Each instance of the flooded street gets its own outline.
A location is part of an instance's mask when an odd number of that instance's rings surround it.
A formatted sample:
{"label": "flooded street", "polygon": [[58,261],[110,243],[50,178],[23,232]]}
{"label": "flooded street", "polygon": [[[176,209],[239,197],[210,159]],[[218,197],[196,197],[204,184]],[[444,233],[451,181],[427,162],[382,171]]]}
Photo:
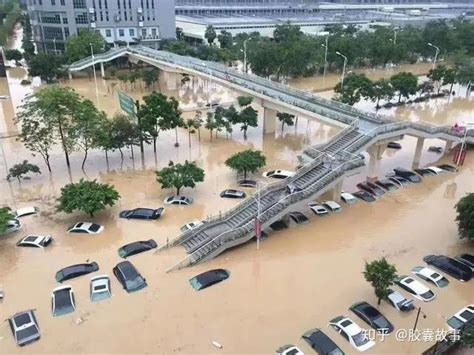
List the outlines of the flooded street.
{"label": "flooded street", "polygon": [[[298,155],[309,145],[324,142],[337,133],[340,129],[299,116],[297,127],[277,127],[274,135],[262,134],[263,108],[255,106],[259,113],[259,128],[249,128],[247,141],[238,126],[228,139],[224,132],[212,140],[204,127],[189,140],[187,130],[179,130],[180,147],[174,148],[174,130],[160,134],[156,160],[151,146],[146,147],[144,167],[139,158],[139,148],[135,147],[135,161],[127,150],[122,164],[119,152],[111,153],[108,168],[103,152],[95,151],[90,154],[84,171],[80,170],[83,152],[72,153],[72,171],[67,171],[63,155],[58,148],[51,157],[53,172],[50,176],[39,156],[34,157],[14,138],[2,139],[0,171],[6,175],[9,167],[26,159],[41,166],[43,174],[21,182],[0,180],[1,204],[16,208],[33,205],[40,208],[41,214],[22,218],[22,231],[0,237],[0,288],[6,293],[0,309],[4,319],[19,311],[35,308],[42,335],[41,340],[23,348],[15,346],[7,321],[0,324],[0,354],[81,353],[232,354],[269,354],[283,344],[294,343],[307,354],[315,353],[300,337],[308,329],[321,328],[348,354],[357,352],[341,336],[327,326],[329,320],[341,314],[349,316],[363,327],[367,326],[347,309],[354,303],[364,300],[376,306],[376,298],[362,274],[364,263],[383,256],[396,265],[399,275],[408,274],[414,266],[424,265],[422,258],[429,254],[457,255],[462,252],[474,253],[474,244],[458,239],[454,206],[461,197],[474,189],[474,153],[470,151],[459,173],[424,178],[423,182],[386,195],[373,204],[359,202],[325,218],[315,217],[310,210],[303,211],[310,219],[310,223],[273,233],[257,247],[253,242],[225,253],[213,260],[191,268],[169,273],[164,271],[186,255],[182,247],[135,255],[129,259],[147,280],[148,288],[128,295],[120,286],[111,270],[121,260],[116,251],[122,244],[154,238],[159,246],[176,237],[182,224],[226,211],[239,201],[219,198],[219,193],[226,188],[236,187],[236,175],[224,163],[232,154],[250,148],[262,150],[267,159],[265,170],[277,168],[292,170],[298,165]],[[114,185],[122,197],[117,205],[91,219],[106,226],[100,235],[75,235],[65,233],[68,227],[79,220],[92,220],[83,214],[64,215],[55,212],[56,199],[63,185],[81,178],[96,179]],[[119,219],[118,214],[122,209],[163,206],[163,199],[175,192],[161,189],[155,178],[155,170],[167,165],[169,160],[181,162],[194,159],[206,172],[205,181],[193,189],[183,189],[182,194],[193,197],[196,203],[187,207],[166,207],[165,215],[157,221],[138,221]],[[474,300],[474,281],[463,283],[449,277],[450,285],[443,289],[433,289],[437,298],[431,303],[415,302],[427,316],[418,322],[418,329],[446,329],[446,318]],[[446,99],[381,112],[398,118],[448,124],[474,117],[473,100],[457,97],[450,102]],[[190,109],[209,101],[234,102],[238,94],[200,79],[181,85],[179,75],[161,74],[159,87],[164,94],[174,96]],[[62,267],[88,261],[96,261],[101,268],[97,273],[67,281],[73,287],[77,305],[76,313],[54,318],[51,314],[51,292],[58,285],[53,276]],[[13,118],[22,99],[34,90],[19,83],[27,76],[23,68],[8,69],[8,79],[0,79],[0,95],[11,95],[10,99],[2,101],[0,116],[1,132],[16,132]],[[397,166],[411,168],[416,142],[416,138],[404,137],[400,151],[386,150],[381,161],[380,175]],[[434,342],[397,342],[392,334],[367,352],[373,354],[419,354]],[[199,273],[213,268],[225,268],[232,274],[227,281],[199,292],[193,290],[187,280]],[[99,107],[110,115],[120,112],[117,96],[121,83],[99,79]],[[109,300],[93,304],[89,298],[89,279],[100,274],[111,275],[113,297]],[[378,307],[397,329],[414,327],[416,313],[401,314],[385,302]],[[26,234],[51,234],[55,240],[46,250],[16,247],[15,243]],[[95,103],[95,83],[85,77],[65,82]],[[445,145],[440,140],[426,140],[421,165],[444,161],[451,164],[452,157],[426,152],[429,145]],[[350,192],[367,176],[365,171],[345,179],[344,190]],[[135,89],[127,88],[126,93],[138,99],[148,92],[137,83]],[[360,103],[362,108],[372,110],[373,103]],[[184,118],[194,117],[193,111],[183,113]],[[222,344],[222,349],[214,348],[212,340]],[[310,92],[319,85],[306,83]]]}

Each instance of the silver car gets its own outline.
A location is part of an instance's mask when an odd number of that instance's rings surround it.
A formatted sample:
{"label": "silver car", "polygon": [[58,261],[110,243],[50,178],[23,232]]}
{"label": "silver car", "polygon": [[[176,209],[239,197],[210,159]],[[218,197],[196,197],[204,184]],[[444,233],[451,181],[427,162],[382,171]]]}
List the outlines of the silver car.
{"label": "silver car", "polygon": [[33,310],[29,310],[23,312],[17,313],[8,319],[10,327],[16,342],[18,346],[23,346],[27,344],[31,343],[40,339],[40,333],[38,324]]}
{"label": "silver car", "polygon": [[107,275],[102,275],[91,278],[90,287],[90,297],[92,302],[96,302],[104,300],[109,298],[112,296],[111,292],[110,281],[110,277]]}

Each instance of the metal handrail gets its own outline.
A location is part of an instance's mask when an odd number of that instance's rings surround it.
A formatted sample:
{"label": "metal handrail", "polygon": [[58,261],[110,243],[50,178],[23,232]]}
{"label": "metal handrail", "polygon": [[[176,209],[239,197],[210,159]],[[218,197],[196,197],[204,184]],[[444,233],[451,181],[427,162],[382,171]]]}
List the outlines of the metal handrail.
{"label": "metal handrail", "polygon": [[[351,160],[344,162],[337,167],[326,174],[312,184],[302,190],[284,197],[268,209],[264,211],[260,214],[259,218],[262,218],[262,216],[267,215],[272,211],[283,205],[283,209],[295,202],[299,201],[307,197],[307,194],[313,194],[317,191],[312,191],[315,186],[321,181],[328,178],[329,176],[334,175],[338,172],[343,172],[349,169],[340,169],[343,167],[357,161],[363,161],[364,158],[358,157]],[[194,255],[199,251],[213,243],[218,239],[222,239],[226,235],[236,232],[240,230],[244,230],[250,227],[254,221],[250,220],[242,226],[236,229],[228,230],[220,234],[204,244],[193,252],[166,270],[168,272],[174,269],[179,265],[185,261],[193,258]],[[285,204],[285,200],[290,200],[290,204]],[[347,167],[352,168],[357,165],[352,165]],[[300,199],[296,199],[300,196],[304,196]],[[222,245],[222,242],[219,244]],[[278,213],[279,211],[275,212]]]}

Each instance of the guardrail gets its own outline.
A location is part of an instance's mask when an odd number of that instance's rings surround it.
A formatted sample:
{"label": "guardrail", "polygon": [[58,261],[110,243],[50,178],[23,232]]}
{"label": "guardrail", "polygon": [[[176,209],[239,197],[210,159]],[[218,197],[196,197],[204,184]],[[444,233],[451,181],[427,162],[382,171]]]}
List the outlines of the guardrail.
{"label": "guardrail", "polygon": [[[364,165],[364,158],[358,157],[341,164],[316,181],[312,184],[302,190],[286,196],[269,208],[261,213],[258,217],[262,223],[262,228],[264,223],[293,203],[298,202],[307,198],[317,192],[319,188],[323,188],[326,184],[322,185],[321,182],[332,178],[332,180],[336,179],[347,171],[358,167]],[[213,250],[215,250],[228,241],[245,236],[252,228],[254,221],[253,219],[237,229],[232,229],[224,232],[209,241],[166,270],[167,272],[184,267],[189,266],[200,260],[198,259],[193,259],[196,255],[205,248],[214,244],[217,245]],[[235,236],[232,238],[225,237],[234,234],[239,234],[240,232],[244,232],[239,236]]]}

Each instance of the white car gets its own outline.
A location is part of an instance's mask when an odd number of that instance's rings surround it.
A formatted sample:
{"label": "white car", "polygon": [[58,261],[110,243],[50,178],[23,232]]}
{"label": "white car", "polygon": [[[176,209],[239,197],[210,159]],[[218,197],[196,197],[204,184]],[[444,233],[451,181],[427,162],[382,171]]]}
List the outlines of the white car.
{"label": "white car", "polygon": [[297,347],[292,344],[288,344],[281,347],[276,350],[276,355],[304,355],[304,353]]}
{"label": "white car", "polygon": [[462,309],[455,314],[451,317],[447,319],[447,322],[449,326],[452,330],[456,331],[460,329],[464,326],[464,324],[474,319],[474,304],[471,304]]}
{"label": "white car", "polygon": [[29,247],[44,248],[48,246],[53,240],[52,236],[46,235],[27,235],[27,236],[19,240],[16,245],[20,247]]}
{"label": "white car", "polygon": [[436,166],[431,166],[424,168],[431,171],[435,174],[438,175],[446,172],[446,170],[444,170]]}
{"label": "white car", "polygon": [[367,350],[375,345],[374,341],[368,338],[367,332],[349,318],[344,316],[340,316],[331,320],[329,324],[335,330],[345,338],[352,345],[359,351],[363,351]]}
{"label": "white car", "polygon": [[89,222],[79,222],[74,225],[68,229],[68,233],[78,233],[93,234],[97,234],[101,233],[104,229],[104,227],[98,224]]}
{"label": "white car", "polygon": [[445,277],[441,275],[437,272],[427,267],[417,266],[412,269],[412,273],[416,275],[422,279],[428,282],[430,282],[436,286],[442,288],[448,286],[449,282]]}
{"label": "white car", "polygon": [[193,199],[189,197],[181,196],[170,196],[164,200],[164,203],[168,204],[179,205],[190,205],[193,203]]}
{"label": "white car", "polygon": [[15,232],[18,231],[22,228],[22,224],[21,223],[18,219],[14,218],[7,222],[6,229],[2,234],[1,232],[2,236],[4,234]]}
{"label": "white car", "polygon": [[317,202],[312,202],[308,203],[308,205],[313,212],[317,215],[319,216],[328,215],[329,212],[327,208]]}
{"label": "white car", "polygon": [[285,179],[294,176],[295,174],[294,172],[283,170],[274,170],[263,173],[264,178],[265,177],[267,177],[279,179]]}
{"label": "white car", "polygon": [[342,192],[341,195],[341,200],[348,204],[353,204],[357,202],[357,198],[355,196],[351,194],[346,192]]}
{"label": "white car", "polygon": [[13,216],[16,218],[18,218],[30,215],[37,214],[39,211],[40,210],[36,207],[26,207],[18,209],[17,210],[12,212]]}
{"label": "white car", "polygon": [[435,298],[435,294],[430,289],[420,282],[411,277],[407,276],[401,276],[396,282],[396,284],[406,291],[412,294],[416,298],[422,301],[427,302],[431,301]]}
{"label": "white car", "polygon": [[91,278],[90,287],[90,295],[91,301],[95,302],[107,299],[111,297],[110,277],[107,275],[102,275]]}
{"label": "white car", "polygon": [[180,228],[181,232],[186,232],[184,231],[192,230],[198,227],[202,224],[202,222],[198,220],[195,220],[191,222],[185,224]]}
{"label": "white car", "polygon": [[341,206],[337,203],[335,201],[329,200],[324,202],[323,205],[324,206],[328,209],[333,212],[339,212],[341,210]]}
{"label": "white car", "polygon": [[54,317],[64,315],[76,311],[75,299],[72,287],[67,285],[61,286],[54,289],[52,295],[52,313]]}

